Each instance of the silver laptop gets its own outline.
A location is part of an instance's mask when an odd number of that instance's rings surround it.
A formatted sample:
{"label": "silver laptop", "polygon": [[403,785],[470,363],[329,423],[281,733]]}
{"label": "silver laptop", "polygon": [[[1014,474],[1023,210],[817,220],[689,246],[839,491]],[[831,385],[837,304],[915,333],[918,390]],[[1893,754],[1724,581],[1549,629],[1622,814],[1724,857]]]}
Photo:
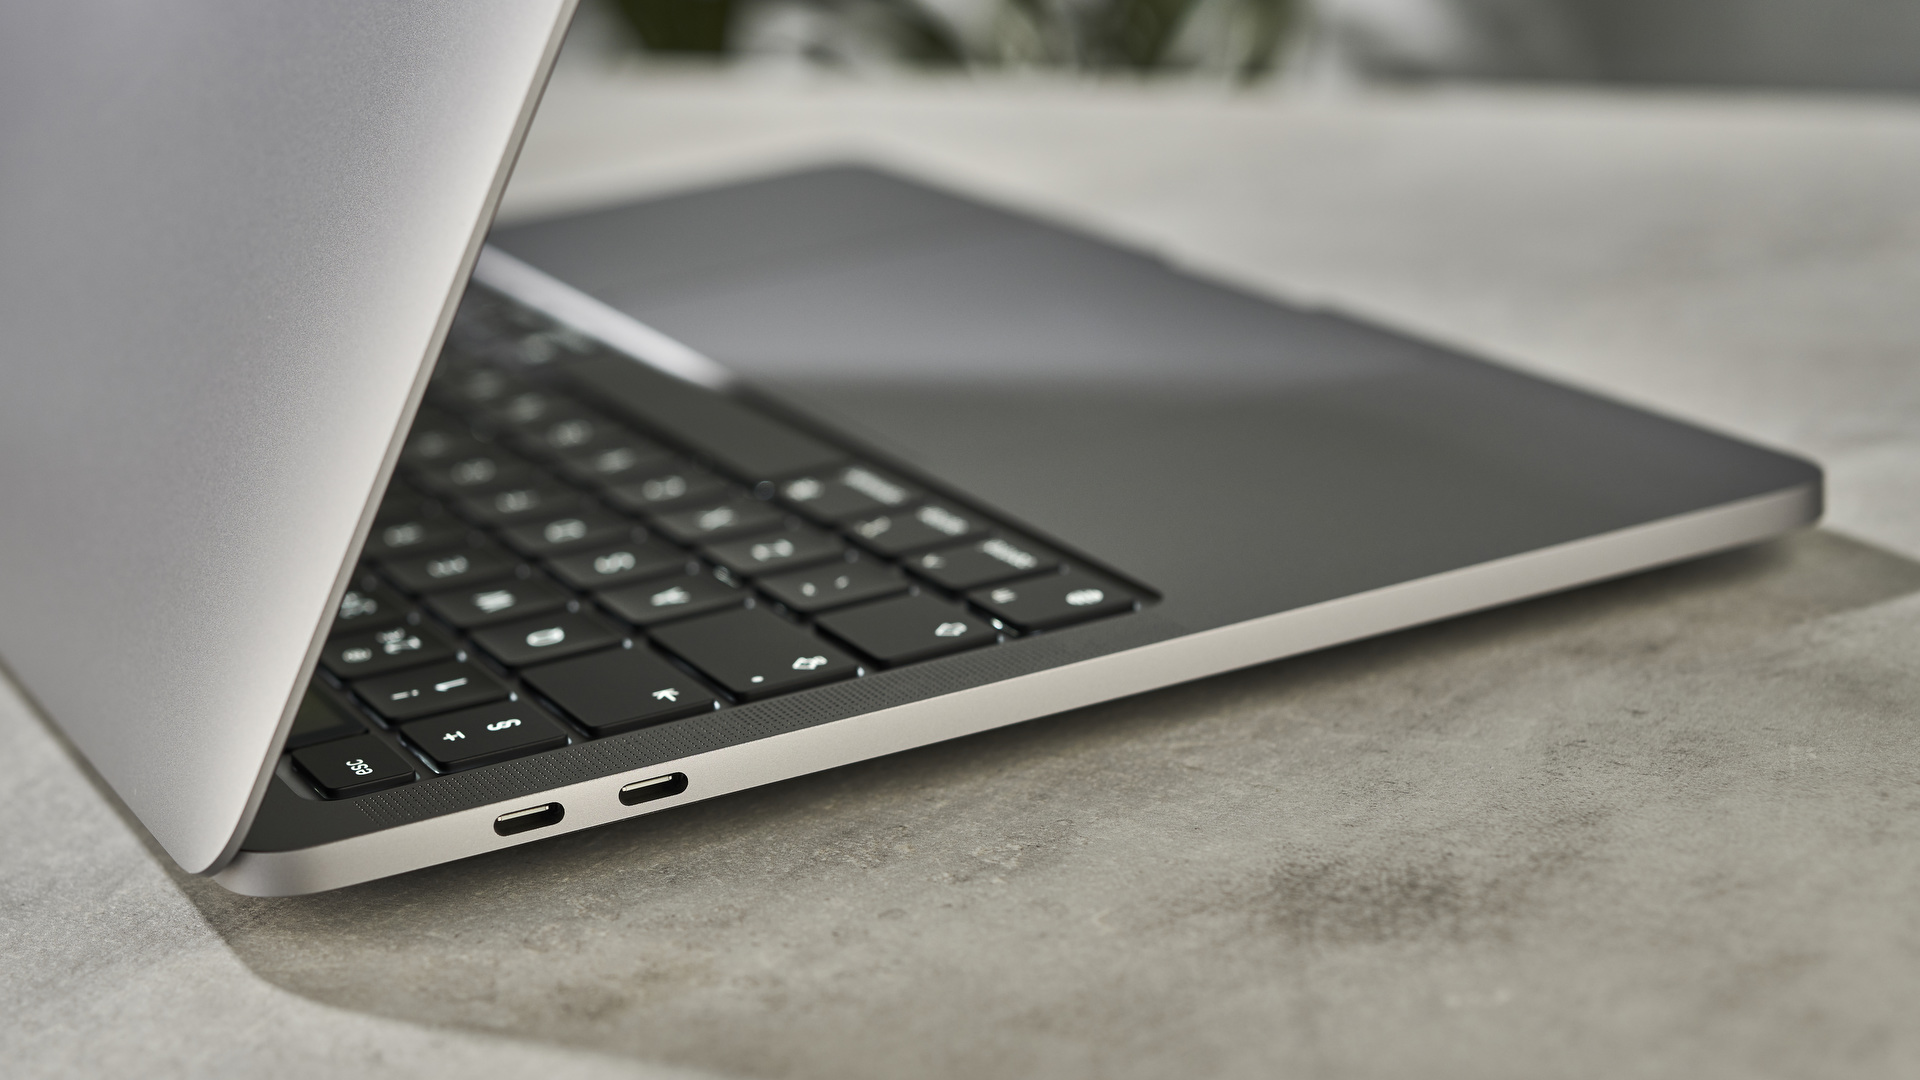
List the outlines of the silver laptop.
{"label": "silver laptop", "polygon": [[1147,255],[871,168],[820,168],[497,230],[489,221],[571,10],[566,1],[142,7],[76,0],[0,13],[0,657],[12,677],[179,866],[251,895],[324,890],[499,849],[1769,538],[1817,519],[1822,476],[1812,464],[1477,360],[1331,311],[1306,311],[1190,276]]}

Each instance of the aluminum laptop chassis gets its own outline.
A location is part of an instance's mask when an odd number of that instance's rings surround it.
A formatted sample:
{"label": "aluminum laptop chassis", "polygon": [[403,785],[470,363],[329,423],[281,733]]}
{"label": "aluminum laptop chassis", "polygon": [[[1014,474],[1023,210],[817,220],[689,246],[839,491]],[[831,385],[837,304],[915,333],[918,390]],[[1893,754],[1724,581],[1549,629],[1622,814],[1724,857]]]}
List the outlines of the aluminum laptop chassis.
{"label": "aluminum laptop chassis", "polygon": [[[238,855],[214,876],[230,890],[262,896],[330,889],[569,832],[1767,539],[1818,519],[1822,483],[1815,467],[1327,315],[1293,312],[1210,285],[1198,286],[1195,303],[1243,302],[1251,319],[1288,318],[1275,331],[1378,380],[1355,383],[1312,356],[1294,365],[1321,373],[1273,392],[1310,397],[1322,382],[1354,395],[1334,410],[1394,400],[1388,388],[1431,375],[1461,382],[1468,400],[1500,403],[1486,415],[1457,422],[1488,428],[1544,422],[1598,439],[1558,458],[1549,433],[1517,452],[1546,462],[1490,460],[1489,469],[1540,484],[1539,503],[1559,488],[1578,489],[1556,514],[1467,511],[1428,507],[1432,536],[1403,536],[1345,563],[1331,547],[1365,547],[1369,538],[1298,517],[1398,520],[1417,496],[1366,497],[1366,465],[1334,462],[1308,472],[1344,477],[1344,491],[1290,490],[1268,462],[1233,466],[1175,420],[1086,451],[1100,458],[1143,442],[1153,455],[1231,472],[1229,489],[1257,505],[1268,491],[1287,506],[1220,513],[1235,531],[1208,548],[1203,526],[1138,528],[1162,547],[1128,538],[1103,509],[1050,514],[1046,491],[1081,477],[1118,502],[1119,479],[1084,460],[1021,482],[997,453],[917,434],[948,400],[964,413],[968,383],[914,383],[912,368],[828,372],[820,379],[782,350],[814,333],[801,323],[773,327],[776,346],[757,350],[752,327],[728,343],[729,365],[495,246],[482,253],[474,279],[675,379],[746,399],[935,487],[959,473],[955,489],[1045,540],[1160,589],[1166,599],[1139,612],[618,735],[353,799],[314,802],[275,782]],[[864,225],[906,205],[900,220],[921,224],[969,205],[866,170],[828,170],[723,191],[732,218],[771,198],[779,218],[851,199]],[[1140,273],[1151,294],[1176,296],[1194,282],[1143,257],[1003,214],[1026,257],[1045,264],[1048,244],[1099,267],[1092,295],[1110,292],[1130,306],[1126,276]],[[574,222],[606,237],[701,215],[701,195]],[[954,295],[950,271],[976,255],[977,242],[927,242],[924,228],[911,244],[934,297]],[[1235,561],[1261,549],[1244,534],[1272,526],[1288,537],[1270,562],[1236,571],[1252,599],[1229,599],[1235,574],[1186,564]],[[810,292],[826,271],[792,277],[811,311],[875,299],[857,271],[837,297]],[[568,239],[565,222],[545,231],[505,230],[495,238],[527,255]],[[1224,378],[1232,397],[1246,396],[1230,361],[1193,364],[1190,379]],[[1282,588],[1261,583],[1322,563],[1324,583]],[[887,279],[913,276],[866,246],[847,265],[875,264]],[[1035,420],[997,431],[985,417],[982,443],[1016,442]],[[1454,391],[1433,382],[1416,397],[1444,415]],[[497,824],[531,812],[553,823],[505,836]],[[1167,500],[1196,484],[1176,478],[1140,482]],[[1055,383],[1014,381],[1013,393],[1044,400]],[[630,806],[621,796],[635,787],[676,793]],[[1208,423],[1232,424],[1220,404],[1202,404]],[[686,304],[659,310],[699,329]],[[1167,541],[1191,545],[1185,562],[1161,550]],[[704,291],[726,293],[739,275],[723,274]],[[817,332],[831,350],[848,348],[833,329]],[[1432,430],[1471,441],[1443,417]],[[911,354],[918,332],[890,346]],[[1360,434],[1360,451],[1390,435]],[[806,260],[835,262],[805,243]],[[1055,441],[1032,445],[1071,458]],[[1057,343],[1040,323],[1024,329]]]}
{"label": "aluminum laptop chassis", "polygon": [[[482,238],[572,11],[571,0],[142,5],[69,0],[0,7],[0,662],[178,865],[250,894],[298,893],[346,885],[1751,542],[1815,519],[1821,479],[1814,466],[1344,319],[1233,292],[1132,252],[866,170],[825,170],[496,231],[484,260]],[[290,729],[474,261],[482,280],[710,392],[753,396],[794,422],[1154,592],[1146,610],[345,800],[304,800],[276,776]],[[628,807],[621,788],[679,774],[685,791]],[[552,805],[565,813],[542,827],[502,837],[498,818]]]}

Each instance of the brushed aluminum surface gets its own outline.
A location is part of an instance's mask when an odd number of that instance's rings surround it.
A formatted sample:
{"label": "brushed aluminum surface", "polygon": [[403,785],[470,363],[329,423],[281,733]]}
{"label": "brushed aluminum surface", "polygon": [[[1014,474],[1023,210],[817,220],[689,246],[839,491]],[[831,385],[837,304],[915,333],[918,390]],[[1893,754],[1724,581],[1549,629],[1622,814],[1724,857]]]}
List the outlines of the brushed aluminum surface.
{"label": "brushed aluminum surface", "polygon": [[228,856],[269,775],[296,694],[311,672],[320,630],[387,473],[572,9],[572,0],[292,4],[64,2],[0,6],[0,363],[0,660],[174,859],[188,871],[206,871]]}

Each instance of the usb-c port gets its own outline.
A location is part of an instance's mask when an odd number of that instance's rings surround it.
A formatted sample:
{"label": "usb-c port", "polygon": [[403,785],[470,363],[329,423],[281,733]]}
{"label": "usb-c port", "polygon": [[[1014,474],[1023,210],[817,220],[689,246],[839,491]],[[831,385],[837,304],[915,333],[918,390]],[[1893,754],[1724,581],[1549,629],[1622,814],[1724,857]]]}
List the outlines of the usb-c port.
{"label": "usb-c port", "polygon": [[498,817],[494,824],[494,829],[500,836],[508,836],[557,824],[564,818],[564,808],[561,803],[554,802],[504,814]]}
{"label": "usb-c port", "polygon": [[685,774],[674,773],[627,784],[620,789],[619,796],[621,802],[626,805],[635,805],[680,794],[687,790],[688,780]]}

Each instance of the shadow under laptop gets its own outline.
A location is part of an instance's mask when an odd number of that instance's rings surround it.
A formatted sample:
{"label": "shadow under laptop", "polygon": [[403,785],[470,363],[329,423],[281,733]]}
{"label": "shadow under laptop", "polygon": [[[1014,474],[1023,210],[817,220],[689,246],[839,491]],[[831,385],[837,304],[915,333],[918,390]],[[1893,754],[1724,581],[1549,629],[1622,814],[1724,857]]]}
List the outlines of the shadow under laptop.
{"label": "shadow under laptop", "polygon": [[[1731,1024],[1762,1033],[1743,1042],[1776,1070],[1832,1050],[1847,1024],[1808,1033],[1800,1019],[1830,946],[1808,882],[1874,871],[1920,883],[1920,845],[1887,846],[1916,829],[1884,793],[1890,771],[1916,766],[1903,704],[1920,697],[1920,672],[1902,661],[1920,642],[1920,562],[1820,531],[1787,541],[1163,691],[322,896],[257,901],[184,876],[179,884],[246,964],[276,985],[339,1007],[753,1076],[1200,1075],[1281,1070],[1470,1073],[1494,1059],[1540,1062],[1581,1046],[1724,1039]],[[1885,1009],[1840,993],[1827,1011]]]}

